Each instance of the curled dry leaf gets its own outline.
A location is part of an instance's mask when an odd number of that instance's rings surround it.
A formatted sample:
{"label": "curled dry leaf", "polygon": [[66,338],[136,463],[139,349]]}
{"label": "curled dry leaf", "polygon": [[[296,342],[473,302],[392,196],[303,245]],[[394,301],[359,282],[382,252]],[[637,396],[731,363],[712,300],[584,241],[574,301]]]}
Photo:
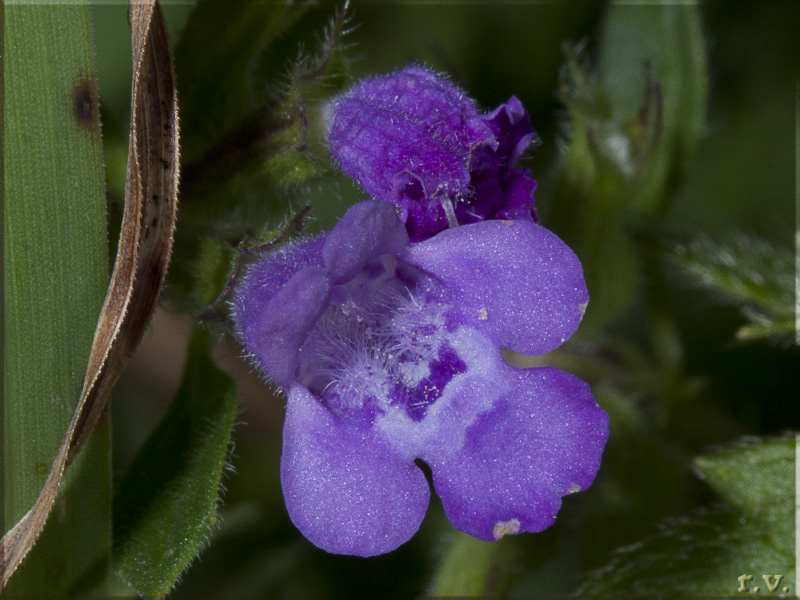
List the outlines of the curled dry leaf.
{"label": "curled dry leaf", "polygon": [[154,311],[163,286],[171,255],[177,211],[177,192],[179,167],[178,107],[172,56],[165,21],[156,0],[136,0],[131,2],[129,13],[133,50],[132,115],[129,142],[125,205],[115,266],[95,333],[82,391],[77,407],[40,495],[32,508],[2,539],[0,550],[1,591],[36,541],[48,518],[65,470],[75,457],[96,424],[106,404],[110,392],[139,341]]}

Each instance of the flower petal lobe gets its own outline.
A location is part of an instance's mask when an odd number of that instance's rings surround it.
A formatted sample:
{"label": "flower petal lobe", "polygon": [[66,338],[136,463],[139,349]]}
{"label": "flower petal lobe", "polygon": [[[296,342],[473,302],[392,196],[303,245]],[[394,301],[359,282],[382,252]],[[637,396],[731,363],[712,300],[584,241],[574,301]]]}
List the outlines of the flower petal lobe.
{"label": "flower petal lobe", "polygon": [[526,354],[543,354],[559,346],[577,329],[583,315],[580,307],[589,301],[581,266],[575,254],[553,233],[529,221],[501,221],[493,220],[462,226],[444,231],[426,241],[411,245],[406,256],[407,261],[438,278],[454,295],[452,315],[455,323],[470,325],[482,330],[504,347]]}
{"label": "flower petal lobe", "polygon": [[511,533],[540,531],[552,525],[561,504],[561,497],[591,484],[599,467],[602,451],[608,436],[608,416],[597,405],[587,385],[572,375],[549,367],[521,370],[506,365],[503,377],[514,387],[468,428],[463,446],[457,453],[442,453],[437,446],[432,446],[432,453],[421,456],[432,468],[434,485],[452,524],[458,529],[483,540],[492,541]]}
{"label": "flower petal lobe", "polygon": [[372,556],[391,551],[412,537],[421,523],[429,501],[429,487],[423,473],[413,462],[402,459],[371,428],[338,419],[303,387],[295,384],[290,391],[284,433],[281,478],[287,508],[292,521],[311,542],[328,552],[361,556]]}

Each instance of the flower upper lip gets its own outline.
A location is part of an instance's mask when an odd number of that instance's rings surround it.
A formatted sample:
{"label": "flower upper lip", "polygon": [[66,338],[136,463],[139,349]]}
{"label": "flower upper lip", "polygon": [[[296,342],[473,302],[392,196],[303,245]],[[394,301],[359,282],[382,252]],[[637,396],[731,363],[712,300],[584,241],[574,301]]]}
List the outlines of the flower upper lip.
{"label": "flower upper lip", "polygon": [[368,194],[398,207],[412,241],[422,241],[455,224],[498,218],[537,219],[533,196],[536,184],[527,171],[514,168],[517,161],[536,138],[527,113],[519,100],[513,96],[507,102],[484,116],[479,113],[474,103],[456,86],[423,67],[411,66],[387,76],[364,80],[329,103],[326,110],[327,132],[330,151],[344,172],[357,181]]}

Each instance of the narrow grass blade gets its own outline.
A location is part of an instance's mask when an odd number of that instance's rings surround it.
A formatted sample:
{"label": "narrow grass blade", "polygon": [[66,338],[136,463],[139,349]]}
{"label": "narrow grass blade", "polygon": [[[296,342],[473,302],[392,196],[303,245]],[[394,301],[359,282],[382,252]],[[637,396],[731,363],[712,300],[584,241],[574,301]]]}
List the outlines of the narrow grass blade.
{"label": "narrow grass blade", "polygon": [[[108,281],[108,259],[102,146],[87,7],[79,5],[12,4],[5,5],[4,208],[4,430],[3,499],[6,531],[27,513],[39,496],[77,404],[95,328]],[[107,574],[110,539],[110,478],[109,431],[104,421],[65,481],[52,523],[45,531],[40,544],[7,590],[9,596],[38,597],[69,597],[77,581],[88,574],[101,586]],[[40,531],[40,526],[21,553],[13,555],[4,536],[0,568],[2,589]]]}

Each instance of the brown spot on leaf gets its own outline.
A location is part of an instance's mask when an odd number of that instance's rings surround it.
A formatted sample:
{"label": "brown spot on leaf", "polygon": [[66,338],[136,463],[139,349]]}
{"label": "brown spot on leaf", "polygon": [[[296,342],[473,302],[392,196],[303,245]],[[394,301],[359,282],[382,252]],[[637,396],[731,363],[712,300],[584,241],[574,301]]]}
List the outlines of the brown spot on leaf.
{"label": "brown spot on leaf", "polygon": [[73,114],[79,128],[90,131],[94,131],[99,130],[100,123],[99,114],[99,105],[97,89],[94,79],[90,77],[85,77],[73,88],[72,102]]}

